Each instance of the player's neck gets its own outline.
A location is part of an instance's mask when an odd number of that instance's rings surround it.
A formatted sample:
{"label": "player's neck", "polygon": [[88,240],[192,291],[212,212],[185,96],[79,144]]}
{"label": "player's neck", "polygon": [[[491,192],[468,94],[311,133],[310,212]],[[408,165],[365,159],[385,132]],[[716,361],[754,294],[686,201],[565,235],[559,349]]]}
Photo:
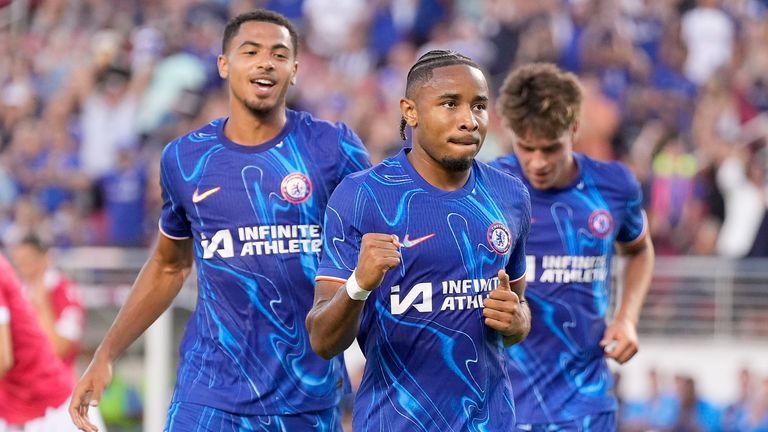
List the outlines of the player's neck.
{"label": "player's neck", "polygon": [[248,146],[256,146],[267,142],[276,137],[283,129],[287,121],[287,116],[285,107],[276,107],[263,115],[258,115],[243,107],[237,107],[231,106],[229,119],[225,125],[224,130],[225,137],[238,144]]}
{"label": "player's neck", "polygon": [[406,156],[409,161],[416,171],[423,179],[436,188],[446,191],[454,191],[464,187],[470,176],[471,168],[463,171],[452,171],[445,168],[422,150],[416,148],[416,145]]}
{"label": "player's neck", "polygon": [[568,163],[564,173],[561,178],[555,186],[555,187],[559,188],[563,188],[567,187],[572,184],[576,180],[579,175],[579,168],[575,158],[572,154],[570,160]]}

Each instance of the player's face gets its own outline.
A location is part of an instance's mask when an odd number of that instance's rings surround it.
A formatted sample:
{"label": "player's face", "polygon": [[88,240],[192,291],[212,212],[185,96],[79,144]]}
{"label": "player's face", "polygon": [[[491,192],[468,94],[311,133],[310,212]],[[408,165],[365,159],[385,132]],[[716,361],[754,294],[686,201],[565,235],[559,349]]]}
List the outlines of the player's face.
{"label": "player's face", "polygon": [[433,69],[432,78],[416,91],[413,100],[405,99],[401,103],[404,117],[414,131],[414,153],[422,152],[430,159],[436,162],[446,171],[459,172],[468,170],[486,135],[488,120],[488,89],[486,81],[481,71],[468,65],[454,65]]}
{"label": "player's face", "polygon": [[576,167],[573,155],[573,140],[577,127],[575,123],[557,139],[545,138],[529,133],[522,137],[514,134],[514,150],[520,162],[524,175],[534,188],[542,190],[559,187],[566,187],[573,179],[576,171]]}
{"label": "player's face", "polygon": [[254,21],[242,23],[237,33],[229,43],[226,53],[218,57],[219,74],[224,79],[229,80],[230,97],[243,105],[256,116],[263,116],[276,109],[284,109],[286,94],[289,86],[294,84],[298,65],[288,29],[273,23]]}
{"label": "player's face", "polygon": [[18,274],[23,280],[28,281],[39,275],[42,275],[47,265],[47,261],[46,256],[33,247],[27,244],[19,244],[13,251],[13,262]]}

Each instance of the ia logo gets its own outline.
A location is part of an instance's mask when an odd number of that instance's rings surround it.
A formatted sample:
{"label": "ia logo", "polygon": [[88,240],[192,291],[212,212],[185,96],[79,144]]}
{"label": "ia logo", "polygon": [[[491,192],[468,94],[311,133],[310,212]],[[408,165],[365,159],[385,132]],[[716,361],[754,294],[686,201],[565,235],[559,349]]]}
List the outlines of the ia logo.
{"label": "ia logo", "polygon": [[203,259],[209,259],[213,257],[214,253],[218,253],[221,258],[230,258],[234,256],[234,251],[232,235],[228,229],[224,229],[216,232],[210,240],[206,238],[205,234],[201,234],[202,239],[201,244],[203,251]]}
{"label": "ia logo", "polygon": [[[409,307],[413,306],[418,311],[423,313],[432,312],[432,284],[428,282],[416,284],[408,291],[405,297],[401,299],[400,294],[400,285],[391,287],[390,301],[391,305],[391,311],[393,315],[399,315],[406,311]],[[420,303],[415,303],[416,299],[420,297],[421,299]]]}

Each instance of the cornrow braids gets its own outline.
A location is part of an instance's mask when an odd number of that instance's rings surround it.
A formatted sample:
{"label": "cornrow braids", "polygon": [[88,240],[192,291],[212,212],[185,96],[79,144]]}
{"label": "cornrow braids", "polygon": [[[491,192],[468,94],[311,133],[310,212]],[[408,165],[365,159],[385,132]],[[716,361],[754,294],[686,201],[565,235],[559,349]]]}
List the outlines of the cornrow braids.
{"label": "cornrow braids", "polygon": [[[421,56],[410,69],[407,75],[406,86],[406,97],[412,97],[414,91],[432,78],[434,69],[455,65],[467,65],[477,69],[481,69],[479,65],[470,58],[457,52],[446,50],[431,50]],[[405,128],[407,124],[405,119],[401,116],[400,129],[400,133],[401,139],[406,140]]]}
{"label": "cornrow braids", "polygon": [[432,78],[432,71],[437,68],[455,65],[467,65],[479,69],[481,68],[478,64],[468,57],[456,52],[445,50],[431,50],[420,57],[408,72],[406,84],[406,96],[409,97],[415,87],[420,86]]}

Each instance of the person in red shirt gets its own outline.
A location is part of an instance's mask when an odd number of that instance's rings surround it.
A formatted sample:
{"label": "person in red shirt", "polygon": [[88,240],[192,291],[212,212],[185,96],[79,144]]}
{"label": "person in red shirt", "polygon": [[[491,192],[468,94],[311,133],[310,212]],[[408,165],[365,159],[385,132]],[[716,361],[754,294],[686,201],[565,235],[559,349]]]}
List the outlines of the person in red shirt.
{"label": "person in red shirt", "polygon": [[68,432],[77,430],[70,420],[67,410],[69,398],[74,387],[74,376],[65,364],[57,357],[36,316],[33,308],[7,259],[0,255],[0,432]]}
{"label": "person in red shirt", "polygon": [[13,261],[19,277],[33,306],[37,317],[44,331],[51,342],[58,357],[75,373],[75,362],[79,354],[84,328],[85,312],[75,285],[62,273],[53,267],[48,252],[48,245],[36,234],[28,234],[13,249]]}

